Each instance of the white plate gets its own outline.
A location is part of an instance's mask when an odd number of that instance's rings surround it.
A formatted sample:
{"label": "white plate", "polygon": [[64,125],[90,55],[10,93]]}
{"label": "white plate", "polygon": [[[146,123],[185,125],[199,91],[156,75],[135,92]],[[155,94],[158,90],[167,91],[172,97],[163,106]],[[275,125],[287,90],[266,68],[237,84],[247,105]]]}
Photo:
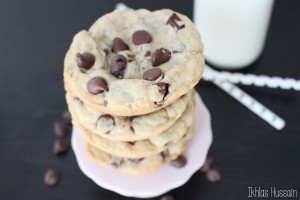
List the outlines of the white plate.
{"label": "white plate", "polygon": [[199,95],[196,95],[196,106],[195,110],[196,124],[194,135],[188,147],[184,153],[188,161],[185,167],[178,169],[168,164],[153,173],[138,176],[125,174],[113,168],[109,168],[101,165],[89,157],[85,149],[84,140],[76,128],[73,128],[72,139],[72,146],[79,166],[83,173],[91,179],[98,185],[104,188],[128,197],[149,198],[161,195],[172,189],[176,188],[186,183],[190,178],[203,164],[206,159],[207,153],[212,141],[212,133],[210,121],[210,115],[207,109],[203,103]]}

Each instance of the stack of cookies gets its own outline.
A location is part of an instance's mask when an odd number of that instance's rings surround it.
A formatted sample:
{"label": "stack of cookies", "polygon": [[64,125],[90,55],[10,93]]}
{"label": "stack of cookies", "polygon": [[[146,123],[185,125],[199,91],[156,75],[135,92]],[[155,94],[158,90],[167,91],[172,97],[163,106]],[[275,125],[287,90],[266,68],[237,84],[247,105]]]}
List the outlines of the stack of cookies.
{"label": "stack of cookies", "polygon": [[127,9],[113,12],[105,15],[97,20],[88,31],[81,31],[76,34],[65,58],[64,79],[68,107],[72,116],[73,124],[80,132],[85,140],[87,150],[90,156],[104,165],[114,167],[124,172],[134,174],[142,174],[151,172],[158,169],[165,164],[177,158],[185,149],[192,136],[195,123],[194,117],[195,99],[195,92],[193,88],[200,80],[204,66],[203,47],[200,36],[193,24],[186,16],[167,9],[153,12],[143,9],[137,10]]}

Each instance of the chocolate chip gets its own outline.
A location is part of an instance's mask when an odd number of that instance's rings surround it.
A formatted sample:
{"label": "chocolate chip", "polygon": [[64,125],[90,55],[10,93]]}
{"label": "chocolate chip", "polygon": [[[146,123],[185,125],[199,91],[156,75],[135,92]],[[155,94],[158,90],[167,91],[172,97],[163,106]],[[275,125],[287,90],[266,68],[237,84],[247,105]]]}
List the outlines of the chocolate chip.
{"label": "chocolate chip", "polygon": [[53,151],[54,154],[59,155],[63,154],[67,152],[69,147],[68,143],[63,139],[59,139],[54,142]]}
{"label": "chocolate chip", "polygon": [[156,107],[160,107],[164,105],[163,104],[162,102],[154,102],[154,103]]}
{"label": "chocolate chip", "polygon": [[85,53],[82,54],[78,53],[76,54],[77,60],[77,64],[80,68],[89,69],[93,66],[95,62],[95,58],[93,54],[85,52]]}
{"label": "chocolate chip", "polygon": [[221,176],[220,171],[218,168],[211,168],[213,169],[209,169],[206,174],[207,180],[214,183],[217,182],[219,182],[221,180]]}
{"label": "chocolate chip", "polygon": [[108,101],[106,100],[104,100],[103,103],[104,106],[107,106],[108,105]]}
{"label": "chocolate chip", "polygon": [[169,89],[168,91],[170,84],[164,82],[160,82],[156,84],[159,88],[159,92],[164,95],[164,97],[169,93]]}
{"label": "chocolate chip", "polygon": [[67,110],[65,111],[64,111],[62,115],[64,120],[67,124],[71,124],[72,122],[72,117],[69,111]]}
{"label": "chocolate chip", "polygon": [[163,73],[161,69],[159,68],[152,68],[148,70],[143,73],[143,79],[153,81],[159,78]]}
{"label": "chocolate chip", "polygon": [[111,60],[110,65],[110,73],[116,77],[121,78],[123,78],[125,70],[127,63],[127,58],[120,54],[116,54],[116,56],[115,54]]}
{"label": "chocolate chip", "polygon": [[109,49],[105,48],[104,50],[103,48],[103,52],[107,55],[109,54]]}
{"label": "chocolate chip", "polygon": [[117,53],[121,51],[128,50],[129,48],[129,46],[120,38],[117,37],[113,39],[112,52]]}
{"label": "chocolate chip", "polygon": [[112,115],[110,115],[106,114],[102,115],[97,119],[103,121],[105,123],[115,126],[115,122],[114,117],[110,116]]}
{"label": "chocolate chip", "polygon": [[128,144],[133,145],[137,142],[135,141],[128,141]]}
{"label": "chocolate chip", "polygon": [[100,77],[95,77],[90,80],[89,81],[87,85],[87,88],[90,93],[95,95],[109,90],[107,84],[106,80],[104,78]]}
{"label": "chocolate chip", "polygon": [[55,122],[54,125],[54,134],[58,137],[65,137],[67,133],[67,127],[63,124],[59,122]]}
{"label": "chocolate chip", "polygon": [[167,149],[163,151],[162,150],[161,155],[164,161],[169,155],[169,150]]}
{"label": "chocolate chip", "polygon": [[60,176],[59,172],[53,169],[48,169],[45,174],[44,179],[44,183],[48,186],[54,186],[58,184],[60,180]]}
{"label": "chocolate chip", "polygon": [[151,54],[150,50],[149,52],[148,50],[146,53],[145,51],[144,57],[149,57]]}
{"label": "chocolate chip", "polygon": [[73,101],[77,101],[82,104],[83,104],[83,102],[80,98],[76,97],[73,97]]}
{"label": "chocolate chip", "polygon": [[130,127],[131,132],[135,133],[135,129],[131,126]]}
{"label": "chocolate chip", "polygon": [[168,61],[170,60],[171,56],[171,55],[170,51],[164,48],[159,48],[161,49],[157,49],[154,53],[154,54],[152,58],[152,66],[155,67],[167,62]]}
{"label": "chocolate chip", "polygon": [[152,37],[151,36],[148,32],[143,30],[138,30],[140,31],[136,31],[132,36],[132,41],[135,45],[139,45],[147,43],[150,43],[152,41]]}
{"label": "chocolate chip", "polygon": [[111,164],[113,167],[118,168],[124,163],[124,160],[121,158],[115,158],[113,162]]}
{"label": "chocolate chip", "polygon": [[162,196],[161,200],[175,200],[173,196],[169,194],[170,195],[166,195]]}
{"label": "chocolate chip", "polygon": [[181,19],[174,13],[173,13],[167,21],[166,24],[168,24],[174,28],[178,29],[177,30],[177,31],[185,27],[185,26]]}
{"label": "chocolate chip", "polygon": [[143,158],[135,158],[133,159],[129,159],[129,161],[135,164],[137,164],[141,162],[141,161],[145,159]]}
{"label": "chocolate chip", "polygon": [[171,161],[171,165],[177,168],[181,168],[185,166],[187,162],[187,160],[184,156],[180,155],[177,159]]}
{"label": "chocolate chip", "polygon": [[208,157],[210,158],[207,158],[205,162],[201,168],[200,167],[200,171],[205,173],[206,172],[210,169],[211,169],[211,167],[213,163],[214,159],[212,157]]}

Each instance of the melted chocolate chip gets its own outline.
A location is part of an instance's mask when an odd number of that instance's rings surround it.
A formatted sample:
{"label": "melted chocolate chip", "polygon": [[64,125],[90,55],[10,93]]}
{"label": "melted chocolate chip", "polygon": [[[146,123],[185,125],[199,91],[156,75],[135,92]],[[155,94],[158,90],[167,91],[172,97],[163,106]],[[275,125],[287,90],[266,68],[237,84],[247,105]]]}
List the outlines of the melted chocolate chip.
{"label": "melted chocolate chip", "polygon": [[48,186],[54,186],[58,184],[60,180],[60,175],[58,171],[51,169],[50,169],[46,171],[44,178],[44,183]]}
{"label": "melted chocolate chip", "polygon": [[169,93],[169,89],[168,91],[170,84],[164,82],[160,82],[156,84],[159,88],[159,92],[164,95],[164,97]]}
{"label": "melted chocolate chip", "polygon": [[73,101],[78,101],[82,103],[83,103],[81,99],[77,97],[73,97]]}
{"label": "melted chocolate chip", "polygon": [[133,145],[135,145],[136,141],[129,141],[128,144]]}
{"label": "melted chocolate chip", "polygon": [[167,149],[165,150],[162,152],[161,151],[161,155],[164,161],[169,155],[169,150]]}
{"label": "melted chocolate chip", "polygon": [[120,38],[116,37],[115,39],[114,37],[112,48],[112,52],[117,53],[121,51],[128,50],[129,48],[129,46]]}
{"label": "melted chocolate chip", "polygon": [[113,167],[118,168],[124,163],[124,160],[121,158],[116,158],[111,164]]}
{"label": "melted chocolate chip", "polygon": [[146,53],[145,51],[144,57],[149,57],[151,54],[150,50],[149,52],[148,50]]}
{"label": "melted chocolate chip", "polygon": [[143,73],[143,79],[153,81],[159,78],[163,73],[161,69],[159,68],[152,68],[148,70]]}
{"label": "melted chocolate chip", "polygon": [[99,120],[103,120],[104,122],[112,125],[115,126],[115,122],[114,118],[110,115],[106,114],[102,115],[97,119]]}
{"label": "melted chocolate chip", "polygon": [[183,156],[180,155],[177,159],[171,161],[171,165],[177,168],[181,168],[185,166],[187,162],[187,159]]}
{"label": "melted chocolate chip", "polygon": [[152,58],[152,66],[155,67],[160,65],[169,61],[171,57],[171,55],[170,51],[164,48],[159,48],[161,49],[157,49],[154,53],[153,57]]}
{"label": "melted chocolate chip", "polygon": [[104,50],[103,48],[103,52],[107,55],[109,54],[109,49],[105,48]]}
{"label": "melted chocolate chip", "polygon": [[53,148],[53,153],[57,155],[60,155],[66,153],[68,151],[69,147],[68,143],[64,140],[63,139],[59,139],[55,141]]}
{"label": "melted chocolate chip", "polygon": [[129,159],[129,161],[135,164],[137,164],[141,162],[141,161],[145,159],[143,158],[135,158],[133,159]]}
{"label": "melted chocolate chip", "polygon": [[163,104],[162,102],[154,102],[154,103],[156,107],[160,107],[164,105]]}
{"label": "melted chocolate chip", "polygon": [[106,100],[104,100],[103,103],[104,106],[107,106],[108,105],[108,101]]}
{"label": "melted chocolate chip", "polygon": [[177,30],[177,31],[185,27],[185,26],[181,19],[174,13],[173,13],[167,21],[166,24],[168,24],[174,28],[178,29]]}
{"label": "melted chocolate chip", "polygon": [[77,64],[80,68],[89,69],[93,66],[95,62],[95,58],[93,54],[85,52],[85,53],[82,54],[78,53],[76,54],[77,60]]}
{"label": "melted chocolate chip", "polygon": [[87,85],[87,88],[90,93],[95,95],[109,90],[107,84],[106,80],[104,78],[100,77],[95,77],[90,80],[89,81]]}
{"label": "melted chocolate chip", "polygon": [[130,127],[131,132],[135,133],[135,129],[131,126]]}
{"label": "melted chocolate chip", "polygon": [[132,36],[132,41],[135,45],[139,45],[147,43],[150,43],[152,41],[152,37],[151,36],[148,32],[143,30],[138,30],[140,31],[136,31]]}
{"label": "melted chocolate chip", "polygon": [[115,54],[111,60],[110,67],[110,73],[116,77],[119,78],[123,78],[125,70],[127,63],[127,58],[120,54],[116,54],[116,56]]}

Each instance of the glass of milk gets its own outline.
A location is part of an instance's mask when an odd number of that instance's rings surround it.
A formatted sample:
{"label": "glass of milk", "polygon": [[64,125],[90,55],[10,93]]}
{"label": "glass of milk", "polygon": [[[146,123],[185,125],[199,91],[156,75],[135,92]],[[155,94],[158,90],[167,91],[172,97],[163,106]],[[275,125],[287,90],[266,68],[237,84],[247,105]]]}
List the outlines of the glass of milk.
{"label": "glass of milk", "polygon": [[194,20],[197,27],[201,34],[204,44],[204,55],[207,61],[216,67],[223,69],[240,69],[248,66],[254,62],[260,55],[264,46],[269,23],[271,16],[274,0],[194,0]]}

